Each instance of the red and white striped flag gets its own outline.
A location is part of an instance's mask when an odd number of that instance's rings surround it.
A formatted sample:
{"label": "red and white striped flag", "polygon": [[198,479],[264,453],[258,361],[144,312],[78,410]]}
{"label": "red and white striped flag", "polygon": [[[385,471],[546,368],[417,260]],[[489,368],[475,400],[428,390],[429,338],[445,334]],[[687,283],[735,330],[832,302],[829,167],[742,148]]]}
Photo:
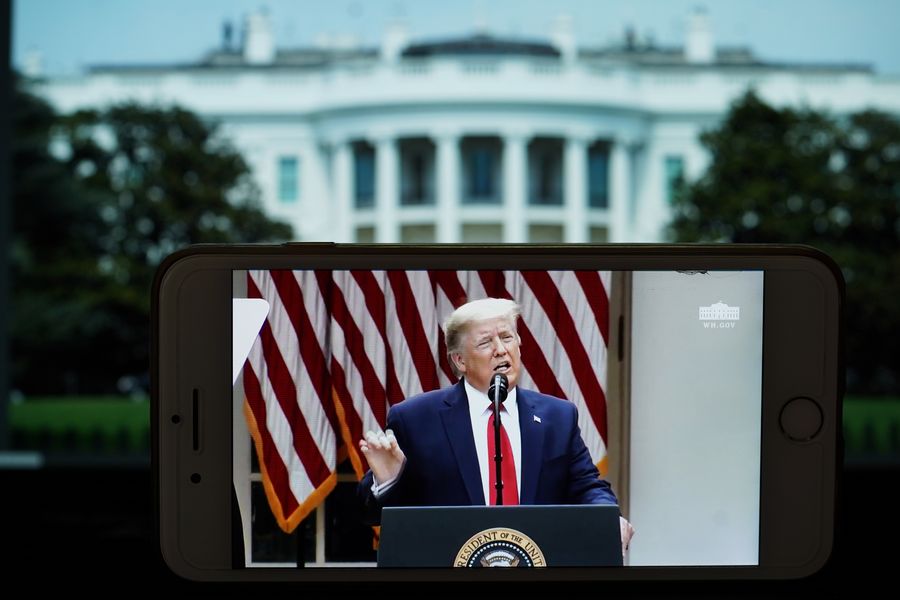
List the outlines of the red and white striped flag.
{"label": "red and white striped flag", "polygon": [[455,308],[469,301],[487,297],[511,298],[523,308],[518,327],[522,342],[522,386],[573,401],[579,408],[579,425],[588,450],[603,474],[606,469],[606,395],[610,273],[593,271],[249,271],[247,297],[267,299],[272,309],[244,367],[245,413],[256,448],[268,501],[281,528],[290,533],[324,498],[336,483],[336,465],[348,456],[359,478],[368,468],[356,444],[366,430],[382,430],[389,406],[413,395],[455,383],[448,360],[441,324]]}

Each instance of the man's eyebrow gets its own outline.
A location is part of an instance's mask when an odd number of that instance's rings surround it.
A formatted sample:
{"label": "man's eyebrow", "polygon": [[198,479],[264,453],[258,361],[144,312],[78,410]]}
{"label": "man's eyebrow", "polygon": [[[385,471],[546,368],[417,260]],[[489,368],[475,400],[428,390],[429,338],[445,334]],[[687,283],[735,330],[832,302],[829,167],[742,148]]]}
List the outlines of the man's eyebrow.
{"label": "man's eyebrow", "polygon": [[509,328],[506,328],[495,331],[497,332],[483,332],[479,334],[475,334],[473,337],[476,344],[493,339],[496,335],[502,337],[508,335],[514,335],[514,331]]}

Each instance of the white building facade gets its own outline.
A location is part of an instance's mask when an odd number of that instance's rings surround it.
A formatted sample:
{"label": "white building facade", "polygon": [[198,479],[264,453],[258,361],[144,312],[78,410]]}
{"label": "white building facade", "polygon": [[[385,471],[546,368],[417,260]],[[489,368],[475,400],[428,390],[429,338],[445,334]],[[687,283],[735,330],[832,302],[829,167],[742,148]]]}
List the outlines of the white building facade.
{"label": "white building facade", "polygon": [[704,14],[693,15],[683,48],[662,49],[632,42],[609,48],[579,48],[565,19],[542,41],[504,39],[483,33],[446,40],[414,40],[400,27],[389,28],[379,49],[336,45],[297,50],[277,50],[267,16],[251,16],[241,46],[213,51],[203,61],[185,65],[94,67],[82,76],[39,80],[35,89],[63,113],[129,100],[166,105],[177,104],[223,124],[223,130],[252,167],[268,213],[292,224],[296,240],[358,242],[624,242],[664,240],[675,182],[700,176],[710,160],[698,137],[721,121],[733,100],[751,88],[772,105],[807,106],[842,114],[872,107],[900,115],[900,78],[883,77],[859,65],[791,65],[762,63],[744,49],[716,49]]}

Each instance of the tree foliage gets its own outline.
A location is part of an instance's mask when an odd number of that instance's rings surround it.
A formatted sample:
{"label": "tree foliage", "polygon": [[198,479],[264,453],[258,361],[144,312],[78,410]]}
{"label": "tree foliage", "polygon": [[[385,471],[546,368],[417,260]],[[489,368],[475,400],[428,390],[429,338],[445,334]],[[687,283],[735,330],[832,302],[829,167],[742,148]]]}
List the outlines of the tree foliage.
{"label": "tree foliage", "polygon": [[169,253],[194,243],[234,243],[284,240],[291,238],[290,226],[265,217],[247,164],[219,133],[216,126],[183,109],[127,104],[60,117],[44,102],[18,86],[14,99],[13,168],[14,227],[12,259],[13,277],[13,385],[27,393],[93,392],[114,391],[119,377],[145,374],[148,370],[150,289],[157,264]]}
{"label": "tree foliage", "polygon": [[900,393],[900,281],[900,121],[888,114],[870,110],[838,118],[808,109],[774,108],[750,92],[736,102],[720,127],[703,135],[702,140],[713,159],[707,171],[698,181],[683,187],[676,196],[672,235],[677,241],[711,241],[810,244],[830,254],[840,266],[847,284],[847,303],[845,312],[848,389],[860,393]]}

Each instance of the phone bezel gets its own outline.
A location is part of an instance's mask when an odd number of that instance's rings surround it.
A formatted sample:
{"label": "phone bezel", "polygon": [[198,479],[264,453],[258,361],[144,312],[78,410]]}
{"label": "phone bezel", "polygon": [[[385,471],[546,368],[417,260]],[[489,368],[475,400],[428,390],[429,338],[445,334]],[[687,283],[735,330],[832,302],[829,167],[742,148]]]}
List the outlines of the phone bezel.
{"label": "phone bezel", "polygon": [[[158,269],[153,291],[152,326],[152,456],[160,545],[164,560],[175,572],[189,579],[247,581],[488,581],[716,579],[776,579],[806,577],[820,569],[830,557],[833,543],[843,383],[841,313],[845,286],[839,268],[828,256],[808,246],[780,245],[365,245],[322,243],[295,243],[280,245],[195,246],[168,257]],[[479,573],[466,569],[231,569],[230,493],[231,479],[231,412],[203,411],[198,430],[204,442],[200,450],[193,450],[194,426],[184,426],[193,407],[195,389],[203,390],[206,397],[230,396],[229,369],[232,273],[233,269],[441,269],[764,270],[763,373],[759,566],[719,566],[538,569],[512,573],[499,568]],[[787,401],[796,396],[814,397],[823,412],[824,425],[813,441],[791,442],[782,432],[778,417]],[[812,540],[816,550],[802,563],[790,559],[809,548]],[[201,473],[203,485],[192,483],[188,474]],[[798,299],[813,299],[816,306],[798,305]],[[171,415],[181,415],[181,423],[172,423]]]}

